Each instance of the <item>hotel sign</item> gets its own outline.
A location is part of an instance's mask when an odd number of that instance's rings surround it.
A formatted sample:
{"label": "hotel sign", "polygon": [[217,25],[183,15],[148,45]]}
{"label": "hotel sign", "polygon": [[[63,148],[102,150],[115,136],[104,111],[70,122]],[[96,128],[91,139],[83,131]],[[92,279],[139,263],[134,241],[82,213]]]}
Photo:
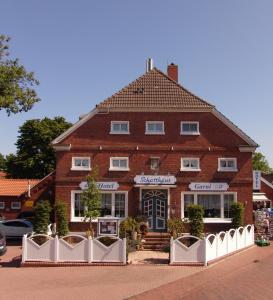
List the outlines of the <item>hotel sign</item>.
{"label": "hotel sign", "polygon": [[[119,184],[116,182],[97,182],[97,187],[101,190],[117,190],[119,188]],[[79,185],[82,190],[84,190],[88,188],[88,182],[81,182]]]}
{"label": "hotel sign", "polygon": [[261,171],[255,170],[253,172],[253,190],[260,190],[261,188]]}
{"label": "hotel sign", "polygon": [[227,191],[227,190],[229,187],[230,186],[226,183],[209,183],[199,182],[189,183],[189,187],[191,191]]}
{"label": "hotel sign", "polygon": [[145,185],[169,185],[174,184],[176,183],[176,179],[175,176],[169,176],[151,175],[136,175],[134,179],[135,183]]}

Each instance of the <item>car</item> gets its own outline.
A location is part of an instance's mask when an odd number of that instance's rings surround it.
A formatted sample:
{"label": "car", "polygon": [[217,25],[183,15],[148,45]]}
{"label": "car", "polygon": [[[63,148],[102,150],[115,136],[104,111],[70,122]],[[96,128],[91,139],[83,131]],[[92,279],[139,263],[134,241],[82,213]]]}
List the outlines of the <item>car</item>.
{"label": "car", "polygon": [[6,243],[6,239],[4,234],[0,231],[0,256],[4,254],[5,254],[6,250],[7,252]]}
{"label": "car", "polygon": [[32,223],[26,220],[22,219],[12,219],[14,220],[10,220],[0,221],[0,231],[7,237],[5,238],[10,238],[12,237],[17,238],[21,237],[25,234],[33,232],[33,227]]}
{"label": "car", "polygon": [[17,219],[24,219],[32,223],[34,222],[34,211],[22,211],[24,212],[20,212],[17,216]]}

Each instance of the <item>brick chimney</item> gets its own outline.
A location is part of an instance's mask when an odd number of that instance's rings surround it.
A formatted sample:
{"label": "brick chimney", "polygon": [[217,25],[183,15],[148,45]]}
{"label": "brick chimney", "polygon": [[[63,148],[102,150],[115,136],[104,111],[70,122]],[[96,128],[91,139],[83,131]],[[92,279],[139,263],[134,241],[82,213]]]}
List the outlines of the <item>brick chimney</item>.
{"label": "brick chimney", "polygon": [[168,65],[167,70],[167,75],[172,79],[177,82],[178,82],[178,65],[175,65],[174,63],[170,63],[172,64]]}

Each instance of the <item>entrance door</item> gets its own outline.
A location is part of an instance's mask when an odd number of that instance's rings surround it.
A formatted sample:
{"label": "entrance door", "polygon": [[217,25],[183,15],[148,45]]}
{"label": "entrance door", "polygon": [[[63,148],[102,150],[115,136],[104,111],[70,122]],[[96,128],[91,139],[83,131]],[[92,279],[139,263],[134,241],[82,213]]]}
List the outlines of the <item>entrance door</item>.
{"label": "entrance door", "polygon": [[167,227],[166,221],[167,219],[167,201],[168,191],[166,190],[142,190],[142,204],[143,214],[147,217],[149,224],[149,229],[152,231],[166,231]]}

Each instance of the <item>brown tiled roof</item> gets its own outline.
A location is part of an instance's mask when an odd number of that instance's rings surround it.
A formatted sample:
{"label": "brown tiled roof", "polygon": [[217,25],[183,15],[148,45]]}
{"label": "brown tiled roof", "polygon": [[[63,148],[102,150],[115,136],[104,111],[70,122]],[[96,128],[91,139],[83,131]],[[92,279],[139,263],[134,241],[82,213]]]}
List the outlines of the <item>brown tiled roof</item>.
{"label": "brown tiled roof", "polygon": [[40,182],[40,180],[38,179],[30,179],[32,180],[24,179],[6,179],[0,178],[0,196],[19,196],[24,193],[28,191],[28,185],[30,181],[30,186],[31,188]]}
{"label": "brown tiled roof", "polygon": [[137,79],[104,101],[97,105],[98,109],[139,108],[147,108],[176,109],[194,110],[201,109],[211,109],[215,107],[196,96],[174,81],[158,69],[154,68]]}

